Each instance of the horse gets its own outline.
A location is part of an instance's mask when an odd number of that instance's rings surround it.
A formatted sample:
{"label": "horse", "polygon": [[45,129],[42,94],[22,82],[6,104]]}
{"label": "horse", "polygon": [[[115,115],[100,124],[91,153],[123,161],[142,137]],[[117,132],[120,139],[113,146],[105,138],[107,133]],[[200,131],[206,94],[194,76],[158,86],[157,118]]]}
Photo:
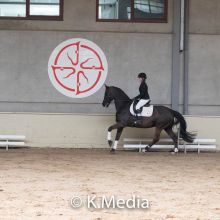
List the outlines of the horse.
{"label": "horse", "polygon": [[[104,98],[102,103],[103,107],[109,107],[112,101],[114,101],[116,110],[116,123],[109,127],[108,130],[107,140],[110,147],[110,153],[115,153],[117,148],[118,142],[125,127],[148,128],[156,127],[155,128],[154,136],[149,145],[148,144],[144,150],[144,152],[151,150],[149,149],[160,140],[160,135],[163,129],[170,136],[174,143],[174,149],[172,149],[172,153],[178,153],[178,137],[172,129],[175,125],[180,124],[180,137],[185,141],[189,143],[193,142],[195,138],[195,134],[191,133],[187,131],[187,124],[183,116],[178,112],[168,108],[164,106],[154,106],[153,113],[151,117],[141,117],[137,120],[135,116],[130,113],[130,107],[133,101],[133,100],[128,97],[121,89],[113,86],[109,86],[105,85],[105,91]],[[117,129],[114,145],[111,139],[111,131]]]}

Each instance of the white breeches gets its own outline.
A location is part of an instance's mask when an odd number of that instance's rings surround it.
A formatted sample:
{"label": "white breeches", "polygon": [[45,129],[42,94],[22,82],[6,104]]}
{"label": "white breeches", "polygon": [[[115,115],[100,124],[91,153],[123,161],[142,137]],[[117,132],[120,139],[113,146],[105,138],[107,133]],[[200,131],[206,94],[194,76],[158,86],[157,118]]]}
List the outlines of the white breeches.
{"label": "white breeches", "polygon": [[149,99],[139,99],[141,100],[137,103],[136,108],[136,110],[138,110],[142,107],[149,102]]}

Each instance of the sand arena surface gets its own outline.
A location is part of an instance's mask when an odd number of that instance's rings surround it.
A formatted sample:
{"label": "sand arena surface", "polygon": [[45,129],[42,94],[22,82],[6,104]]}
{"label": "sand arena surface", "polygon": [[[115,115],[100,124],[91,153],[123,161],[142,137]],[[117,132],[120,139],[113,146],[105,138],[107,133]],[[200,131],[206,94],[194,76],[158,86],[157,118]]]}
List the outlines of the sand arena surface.
{"label": "sand arena surface", "polygon": [[[153,153],[141,154],[134,152],[117,152],[117,155],[111,155],[105,150],[48,149],[12,149],[7,152],[3,149],[0,150],[0,219],[54,219],[74,219],[119,220],[123,219],[128,220],[158,220],[162,219],[181,220],[220,220],[220,153],[203,153],[198,156],[196,153],[182,154],[175,156],[165,153]],[[131,198],[132,194],[149,199],[151,203],[150,210],[130,210],[108,209],[100,210],[88,209],[84,207],[76,210],[70,206],[70,198],[75,195],[85,197],[88,195],[105,196],[115,195],[118,197],[127,199]]]}

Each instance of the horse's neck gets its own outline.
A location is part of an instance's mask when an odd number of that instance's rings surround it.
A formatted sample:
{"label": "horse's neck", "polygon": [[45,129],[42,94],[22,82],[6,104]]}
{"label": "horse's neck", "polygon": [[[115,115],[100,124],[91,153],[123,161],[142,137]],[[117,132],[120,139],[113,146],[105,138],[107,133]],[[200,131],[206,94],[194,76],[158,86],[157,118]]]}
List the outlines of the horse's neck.
{"label": "horse's neck", "polygon": [[129,102],[131,102],[131,99],[120,89],[115,87],[114,90],[114,97],[115,105],[117,113],[119,112],[128,105]]}
{"label": "horse's neck", "polygon": [[115,99],[115,103],[116,111],[119,112],[128,105],[131,101],[131,99],[126,99],[128,98],[124,99],[126,98],[122,99]]}

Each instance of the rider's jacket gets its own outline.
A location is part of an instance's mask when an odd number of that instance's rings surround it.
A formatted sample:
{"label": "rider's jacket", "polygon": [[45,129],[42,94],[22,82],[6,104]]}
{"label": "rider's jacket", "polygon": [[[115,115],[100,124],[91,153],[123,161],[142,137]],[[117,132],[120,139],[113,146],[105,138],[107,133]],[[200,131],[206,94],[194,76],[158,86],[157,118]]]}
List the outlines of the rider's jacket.
{"label": "rider's jacket", "polygon": [[136,99],[150,99],[150,97],[148,93],[148,87],[145,81],[142,81],[141,86],[140,84],[139,91],[140,93],[137,97],[136,95]]}

